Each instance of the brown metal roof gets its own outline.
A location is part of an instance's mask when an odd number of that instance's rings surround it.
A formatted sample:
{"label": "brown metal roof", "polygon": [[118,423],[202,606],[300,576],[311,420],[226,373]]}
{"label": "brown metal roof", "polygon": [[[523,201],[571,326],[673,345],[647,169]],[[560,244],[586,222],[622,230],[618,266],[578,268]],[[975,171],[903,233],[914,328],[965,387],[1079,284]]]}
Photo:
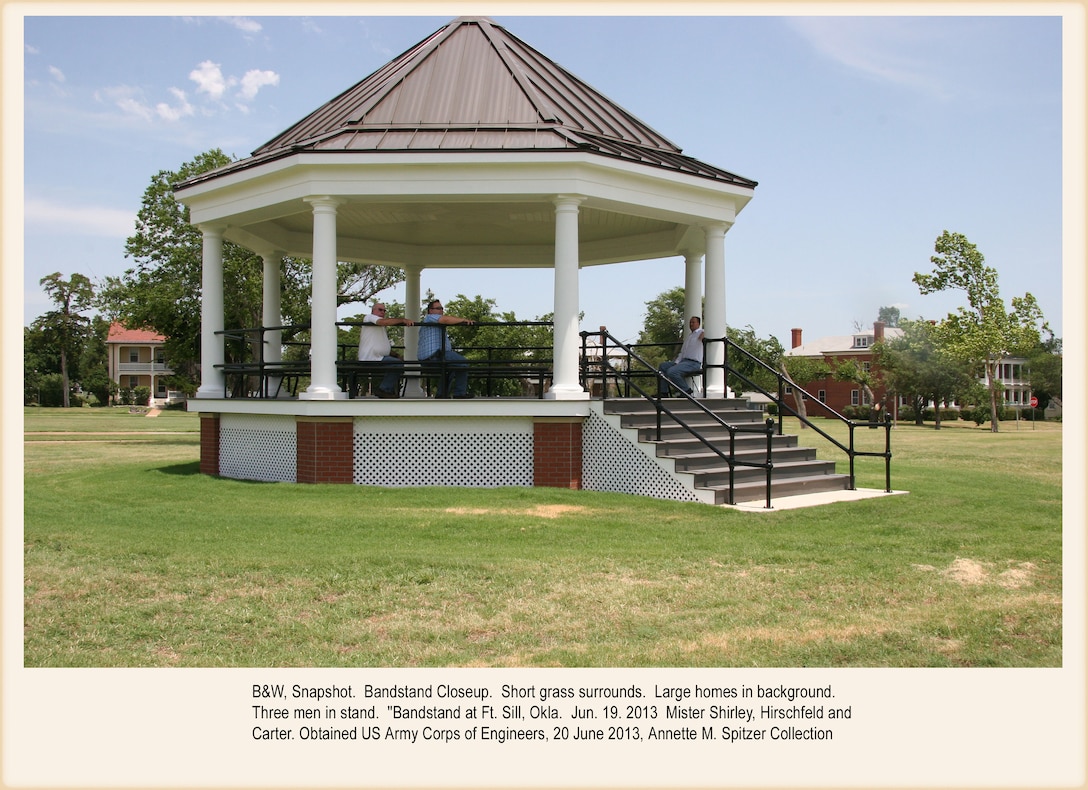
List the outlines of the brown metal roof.
{"label": "brown metal roof", "polygon": [[584,151],[747,187],[757,186],[752,181],[683,155],[679,147],[488,18],[466,17],[456,19],[254,151],[251,157],[189,180],[188,185],[300,152]]}

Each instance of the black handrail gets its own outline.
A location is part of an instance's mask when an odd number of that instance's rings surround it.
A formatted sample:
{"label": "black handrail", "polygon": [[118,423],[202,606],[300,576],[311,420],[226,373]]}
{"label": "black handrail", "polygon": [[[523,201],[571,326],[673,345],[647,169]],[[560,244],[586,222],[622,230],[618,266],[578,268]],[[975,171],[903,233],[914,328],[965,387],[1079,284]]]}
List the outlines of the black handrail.
{"label": "black handrail", "polygon": [[[734,375],[754,390],[768,397],[777,405],[778,417],[778,434],[783,434],[783,412],[787,411],[833,445],[847,454],[849,465],[849,490],[856,490],[855,460],[859,457],[879,457],[885,459],[885,493],[891,493],[891,434],[892,422],[890,414],[885,413],[883,423],[885,430],[885,448],[883,452],[862,451],[856,448],[855,431],[858,427],[876,427],[869,423],[861,423],[850,419],[831,408],[791,381],[782,373],[774,369],[726,337],[706,340],[707,343],[724,343],[725,353],[721,364],[705,365],[706,368],[722,367],[725,376]],[[816,403],[832,417],[845,425],[848,432],[848,445],[844,444],[823,430],[815,423],[787,403],[785,392],[787,385]],[[759,368],[775,377],[777,384],[777,394],[772,394],[728,362],[732,353],[738,353]]]}
{"label": "black handrail", "polygon": [[[590,365],[598,365],[602,376],[602,401],[606,397],[609,372],[615,377],[618,389],[619,381],[623,379],[629,391],[632,386],[639,395],[654,405],[656,413],[656,438],[660,442],[662,414],[666,414],[676,423],[725,462],[729,468],[728,504],[735,505],[735,466],[742,466],[766,469],[765,508],[771,508],[771,492],[773,461],[771,452],[774,427],[773,420],[769,419],[758,429],[753,426],[731,424],[690,395],[682,392],[680,397],[714,422],[728,431],[730,438],[730,449],[728,454],[707,439],[662,401],[660,384],[668,381],[662,373],[634,351],[632,346],[624,344],[603,328],[597,332],[581,332],[583,384],[589,391]],[[632,359],[654,372],[655,392],[651,395],[640,386],[636,378],[612,365],[608,352],[610,340],[612,345],[625,351],[628,362],[628,370]],[[767,448],[766,459],[763,463],[738,459],[735,450],[736,433],[764,433],[767,437]],[[596,363],[589,363],[588,337],[600,337],[601,361]]]}
{"label": "black handrail", "polygon": [[[282,378],[291,377],[295,382],[310,372],[310,359],[270,361],[266,358],[267,332],[276,330],[289,331],[294,334],[311,328],[309,323],[278,326],[259,326],[218,330],[215,334],[223,337],[225,362],[215,366],[232,377],[235,383],[241,382],[238,395],[246,397],[245,377],[256,377],[258,381],[257,398],[277,397],[282,385]],[[496,391],[496,378],[517,378],[521,370],[538,388],[542,398],[545,380],[550,378],[552,361],[549,353],[546,357],[540,352],[552,352],[552,346],[482,346],[464,349],[470,368],[478,365],[484,369],[485,395],[490,396]],[[355,376],[365,369],[369,372],[383,369],[381,363],[366,363],[355,361],[355,344],[337,343],[337,368],[351,377],[350,387],[354,387]],[[434,360],[410,360],[399,364],[406,373],[426,376],[437,375],[444,383],[454,367],[445,357]],[[458,329],[491,326],[552,326],[550,321],[489,322],[460,325],[437,325],[444,335],[450,326]],[[336,321],[338,327],[363,326],[363,321]],[[285,340],[280,345],[310,347],[310,342]],[[231,380],[224,380],[224,397],[230,394]],[[472,351],[482,352],[483,359],[473,359]]]}

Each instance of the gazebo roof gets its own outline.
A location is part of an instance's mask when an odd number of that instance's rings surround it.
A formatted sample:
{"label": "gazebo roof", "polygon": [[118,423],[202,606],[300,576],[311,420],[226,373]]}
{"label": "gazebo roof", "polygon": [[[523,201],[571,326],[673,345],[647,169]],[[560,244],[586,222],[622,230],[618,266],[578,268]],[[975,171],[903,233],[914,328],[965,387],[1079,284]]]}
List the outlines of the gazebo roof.
{"label": "gazebo roof", "polygon": [[192,223],[223,227],[226,238],[249,248],[308,258],[312,251],[313,208],[307,200],[325,195],[337,202],[337,255],[341,261],[430,268],[549,267],[554,264],[555,201],[558,195],[578,198],[580,266],[667,257],[700,249],[705,224],[729,226],[754,195],[755,182],[684,155],[679,147],[537,51],[486,18],[457,18],[254,151],[249,157],[192,178],[174,187],[179,200],[188,206]]}
{"label": "gazebo roof", "polygon": [[302,152],[584,151],[748,187],[757,183],[682,154],[681,148],[487,17],[464,17],[454,20],[254,151],[251,157],[189,180],[186,185]]}

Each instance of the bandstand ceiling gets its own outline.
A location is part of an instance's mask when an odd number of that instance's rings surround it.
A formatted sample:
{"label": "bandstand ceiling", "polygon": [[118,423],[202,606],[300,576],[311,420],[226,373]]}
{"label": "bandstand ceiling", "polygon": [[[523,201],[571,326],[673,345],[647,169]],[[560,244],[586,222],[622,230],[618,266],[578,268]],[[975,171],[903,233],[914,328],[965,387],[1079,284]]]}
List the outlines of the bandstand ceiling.
{"label": "bandstand ceiling", "polygon": [[462,18],[450,23],[239,161],[176,186],[177,198],[189,206],[192,222],[225,225],[227,238],[250,248],[306,257],[312,253],[312,210],[305,198],[327,196],[337,199],[337,255],[343,260],[432,267],[551,266],[554,259],[555,217],[553,201],[558,194],[583,198],[578,217],[581,265],[671,256],[700,246],[702,223],[731,223],[750,198],[757,183],[683,155],[680,148],[487,18]]}

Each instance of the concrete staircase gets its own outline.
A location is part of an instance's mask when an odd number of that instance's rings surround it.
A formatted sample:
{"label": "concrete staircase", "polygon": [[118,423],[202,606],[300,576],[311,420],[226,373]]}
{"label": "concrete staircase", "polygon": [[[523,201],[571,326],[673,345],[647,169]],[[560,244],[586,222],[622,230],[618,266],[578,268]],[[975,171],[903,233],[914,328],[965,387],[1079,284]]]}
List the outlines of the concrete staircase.
{"label": "concrete staircase", "polygon": [[[637,430],[638,443],[650,446],[657,457],[671,459],[677,478],[686,476],[693,488],[710,492],[716,504],[729,503],[729,464],[667,414],[662,413],[661,434],[658,440],[656,411],[653,403],[641,398],[607,400],[604,405],[604,413],[619,416],[621,428]],[[834,461],[817,460],[815,448],[800,447],[796,436],[776,436],[772,437],[772,499],[814,493],[849,489],[849,475],[836,474]],[[665,405],[715,447],[728,454],[730,445],[728,430],[683,399],[667,399]],[[750,409],[745,399],[707,399],[699,402],[730,425],[760,427],[765,419],[761,411]],[[766,496],[766,469],[737,465],[734,472],[734,499],[736,503],[763,501]],[[761,433],[737,433],[735,449],[737,459],[765,464],[767,452],[767,437]]]}

